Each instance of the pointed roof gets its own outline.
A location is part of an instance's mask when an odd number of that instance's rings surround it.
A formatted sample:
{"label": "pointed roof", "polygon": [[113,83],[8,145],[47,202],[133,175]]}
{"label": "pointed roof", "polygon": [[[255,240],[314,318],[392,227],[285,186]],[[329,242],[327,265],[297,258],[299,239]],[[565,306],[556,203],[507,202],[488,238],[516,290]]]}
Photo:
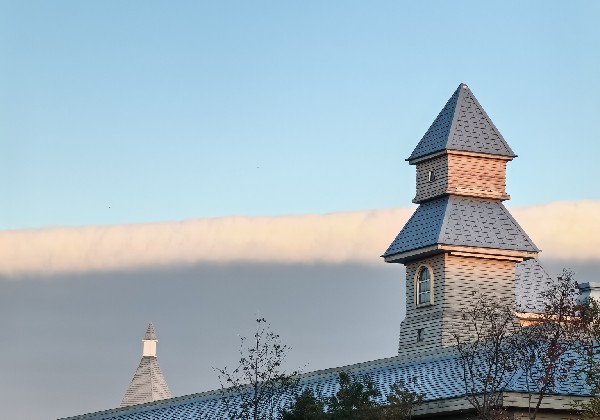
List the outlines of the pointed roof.
{"label": "pointed roof", "polygon": [[531,259],[516,264],[515,277],[515,288],[516,304],[517,310],[521,312],[538,313],[543,313],[545,309],[544,293],[557,282],[546,271],[537,259]]}
{"label": "pointed roof", "polygon": [[453,150],[466,152],[481,153],[515,158],[516,156],[466,84],[460,84],[407,160],[411,162],[419,158],[445,150]]}
{"label": "pointed roof", "polygon": [[143,355],[134,375],[122,399],[120,406],[123,407],[151,402],[172,397],[157,360],[156,353],[156,342],[157,340],[153,324],[150,322],[145,333],[143,341]]}
{"label": "pointed roof", "polygon": [[123,407],[151,402],[159,400],[171,398],[171,394],[162,373],[156,357],[142,357],[141,361],[127,390],[121,402],[120,407]]}
{"label": "pointed roof", "polygon": [[144,340],[157,340],[154,327],[152,322],[150,322],[147,328],[146,332],[144,336]]}
{"label": "pointed roof", "polygon": [[470,197],[454,196],[450,195],[421,204],[383,255],[385,257],[403,253],[438,244],[530,252],[540,251],[511,215],[501,202]]}

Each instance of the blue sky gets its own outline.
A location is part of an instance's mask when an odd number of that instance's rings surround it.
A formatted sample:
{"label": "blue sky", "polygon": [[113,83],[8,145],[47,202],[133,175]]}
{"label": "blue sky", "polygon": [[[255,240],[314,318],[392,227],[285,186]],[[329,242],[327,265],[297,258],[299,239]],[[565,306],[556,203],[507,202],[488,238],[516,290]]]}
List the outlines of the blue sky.
{"label": "blue sky", "polygon": [[[381,262],[379,257],[410,215],[415,186],[414,169],[404,162],[460,82],[467,83],[519,158],[508,164],[507,187],[513,214],[543,251],[542,260],[553,276],[564,267],[574,268],[578,282],[593,281],[600,269],[599,242],[600,177],[598,124],[600,88],[600,4],[596,1],[411,2],[397,1],[51,1],[0,1],[0,328],[5,344],[0,356],[0,405],[4,416],[20,420],[53,418],[116,407],[140,358],[140,338],[150,320],[158,327],[161,365],[174,396],[217,388],[213,367],[226,366],[236,359],[238,333],[247,335],[257,314],[266,317],[293,348],[292,367],[305,366],[307,371],[392,356],[396,353],[399,323],[404,315],[403,268]],[[300,301],[302,309],[289,310]]]}
{"label": "blue sky", "polygon": [[61,225],[135,223],[228,215],[273,215],[333,212],[406,206],[414,194],[413,170],[404,161],[459,83],[467,82],[519,158],[509,164],[508,183],[512,206],[526,206],[558,200],[600,199],[598,156],[600,149],[597,128],[600,64],[597,2],[499,2],[492,5],[479,2],[156,2],[152,1],[48,2],[0,2],[0,147],[1,229],[13,229]]}

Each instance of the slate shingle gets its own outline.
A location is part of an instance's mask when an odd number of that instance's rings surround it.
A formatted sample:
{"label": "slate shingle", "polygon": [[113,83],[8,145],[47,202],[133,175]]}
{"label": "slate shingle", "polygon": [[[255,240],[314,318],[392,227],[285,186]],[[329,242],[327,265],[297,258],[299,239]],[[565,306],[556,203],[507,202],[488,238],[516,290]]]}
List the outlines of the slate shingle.
{"label": "slate shingle", "polygon": [[470,197],[452,196],[447,196],[421,204],[386,251],[384,257],[406,252],[438,244],[536,252],[540,251],[511,215],[501,202]]}
{"label": "slate shingle", "polygon": [[516,304],[519,311],[523,312],[542,313],[545,308],[544,300],[542,296],[543,292],[553,285],[556,281],[545,270],[537,259],[532,259],[521,262],[516,265],[515,289]]}
{"label": "slate shingle", "polygon": [[411,161],[444,150],[452,150],[512,157],[516,156],[466,84],[461,84],[456,90],[413,151],[407,160]]}
{"label": "slate shingle", "polygon": [[[370,375],[382,395],[389,394],[391,384],[398,380],[408,382],[414,378],[415,382],[410,385],[414,391],[424,394],[424,401],[433,401],[461,397],[464,393],[463,371],[459,357],[454,353],[446,353],[433,358],[415,361],[409,361],[399,358],[382,359],[303,375],[300,384],[303,388],[309,388],[322,397],[333,396],[338,389],[338,373],[343,370],[360,375]],[[83,420],[150,420],[219,419],[226,411],[220,394],[217,390],[205,393],[192,395],[154,402],[149,404],[88,414],[69,418]],[[591,389],[582,377],[574,371],[573,375],[563,382],[553,394],[558,395],[591,395]],[[523,392],[527,390],[526,382],[521,370],[514,377],[507,391]]]}

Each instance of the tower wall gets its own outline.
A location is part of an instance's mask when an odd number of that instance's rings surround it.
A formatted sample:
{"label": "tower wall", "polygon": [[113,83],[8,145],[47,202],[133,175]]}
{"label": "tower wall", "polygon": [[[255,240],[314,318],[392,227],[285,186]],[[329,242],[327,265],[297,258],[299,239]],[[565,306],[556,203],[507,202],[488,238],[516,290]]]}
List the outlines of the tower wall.
{"label": "tower wall", "polygon": [[[444,264],[445,254],[440,254],[436,256],[412,262],[406,263],[406,315],[400,326],[399,355],[405,355],[432,350],[441,347],[443,311],[444,281]],[[433,304],[416,307],[416,286],[415,282],[418,270],[423,266],[430,268],[433,275],[432,283],[433,297]],[[422,329],[422,341],[417,341],[418,329]]]}
{"label": "tower wall", "polygon": [[506,193],[506,160],[476,156],[448,154],[448,192],[460,195],[466,195],[485,198],[495,198],[504,200],[510,198]]}
{"label": "tower wall", "polygon": [[507,160],[480,155],[455,154],[451,153],[442,155],[420,162],[416,164],[416,195],[412,202],[419,203],[446,194],[451,194],[505,200],[510,198],[506,193],[506,164]]}
{"label": "tower wall", "polygon": [[[443,155],[435,158],[424,161],[416,165],[416,195],[412,202],[418,203],[444,194],[448,191],[448,162],[447,155]],[[432,182],[429,179],[429,174],[432,170],[435,178]]]}
{"label": "tower wall", "polygon": [[[464,323],[461,317],[461,308],[474,302],[481,295],[498,299],[507,304],[514,305],[515,295],[515,261],[486,258],[457,256],[447,253],[406,263],[406,316],[400,327],[399,355],[413,355],[455,345],[455,341],[452,333],[456,328],[460,328]],[[430,268],[433,274],[432,286],[433,292],[433,302],[429,305],[416,305],[416,280],[417,274],[422,266]],[[422,341],[417,340],[420,329]]]}
{"label": "tower wall", "polygon": [[506,305],[514,306],[515,300],[515,261],[510,261],[485,258],[457,256],[446,253],[444,271],[445,293],[443,300],[443,316],[441,345],[444,347],[456,345],[452,332],[465,325],[461,317],[461,308],[469,305],[481,296],[497,299]]}

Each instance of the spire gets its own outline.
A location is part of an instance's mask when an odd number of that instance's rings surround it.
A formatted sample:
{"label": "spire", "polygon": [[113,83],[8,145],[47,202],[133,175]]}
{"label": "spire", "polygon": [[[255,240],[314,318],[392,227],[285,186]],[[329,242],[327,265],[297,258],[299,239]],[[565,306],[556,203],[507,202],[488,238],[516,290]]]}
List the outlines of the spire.
{"label": "spire", "polygon": [[146,331],[144,338],[144,340],[157,340],[154,327],[152,322],[150,322]]}
{"label": "spire", "polygon": [[157,339],[153,324],[149,323],[148,327],[144,336],[142,358],[130,384],[121,402],[121,407],[130,406],[164,399],[171,398],[171,395],[157,360],[156,353],[156,347]]}
{"label": "spire", "polygon": [[451,150],[492,155],[504,156],[512,158],[516,156],[470,90],[466,84],[460,84],[407,160],[412,164],[418,159],[445,150]]}

